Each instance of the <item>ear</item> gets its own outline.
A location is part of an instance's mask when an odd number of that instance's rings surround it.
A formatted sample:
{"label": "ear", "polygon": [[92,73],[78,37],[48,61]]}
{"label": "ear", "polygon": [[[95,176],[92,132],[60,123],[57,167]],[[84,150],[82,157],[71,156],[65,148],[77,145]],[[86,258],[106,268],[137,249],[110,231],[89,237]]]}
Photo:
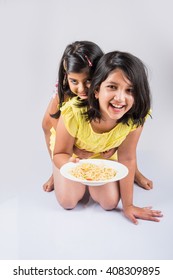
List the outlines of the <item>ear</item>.
{"label": "ear", "polygon": [[97,90],[94,91],[95,97],[97,100],[99,97],[99,91]]}

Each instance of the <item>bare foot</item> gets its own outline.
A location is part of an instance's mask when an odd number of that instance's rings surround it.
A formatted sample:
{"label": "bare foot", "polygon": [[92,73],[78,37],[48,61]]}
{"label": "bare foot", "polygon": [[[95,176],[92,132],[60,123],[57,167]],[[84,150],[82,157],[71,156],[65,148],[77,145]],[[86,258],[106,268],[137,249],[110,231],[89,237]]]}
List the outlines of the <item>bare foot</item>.
{"label": "bare foot", "polygon": [[44,191],[49,192],[53,191],[54,189],[54,184],[53,175],[51,175],[51,176],[46,183],[44,183],[43,187]]}
{"label": "bare foot", "polygon": [[136,170],[135,176],[135,180],[134,180],[136,184],[140,187],[145,188],[143,189],[149,190],[153,188],[153,182],[144,176],[143,175],[139,170]]}

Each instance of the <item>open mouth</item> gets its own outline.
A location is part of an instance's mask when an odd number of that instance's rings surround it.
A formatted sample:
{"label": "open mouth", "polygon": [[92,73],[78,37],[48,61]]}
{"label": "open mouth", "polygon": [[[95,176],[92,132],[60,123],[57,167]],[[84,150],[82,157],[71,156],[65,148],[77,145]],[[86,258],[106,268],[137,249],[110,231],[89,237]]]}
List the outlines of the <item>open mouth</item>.
{"label": "open mouth", "polygon": [[126,105],[119,105],[110,103],[111,107],[116,109],[119,110],[123,109],[125,106]]}

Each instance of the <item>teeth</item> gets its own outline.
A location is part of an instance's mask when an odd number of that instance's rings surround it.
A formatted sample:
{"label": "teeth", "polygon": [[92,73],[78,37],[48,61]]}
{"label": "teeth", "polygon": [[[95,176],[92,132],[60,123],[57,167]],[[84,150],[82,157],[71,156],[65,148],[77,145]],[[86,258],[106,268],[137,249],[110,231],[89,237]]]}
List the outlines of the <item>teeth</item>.
{"label": "teeth", "polygon": [[112,104],[113,107],[119,109],[123,108],[123,106]]}

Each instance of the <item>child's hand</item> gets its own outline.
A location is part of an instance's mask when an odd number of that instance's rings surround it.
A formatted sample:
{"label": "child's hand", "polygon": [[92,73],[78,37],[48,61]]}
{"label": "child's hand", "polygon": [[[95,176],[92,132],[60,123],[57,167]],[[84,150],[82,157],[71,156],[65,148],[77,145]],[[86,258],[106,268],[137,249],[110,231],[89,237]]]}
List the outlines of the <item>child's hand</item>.
{"label": "child's hand", "polygon": [[78,163],[80,159],[79,158],[71,157],[69,158],[69,162]]}
{"label": "child's hand", "polygon": [[117,148],[113,148],[107,151],[103,152],[100,153],[100,154],[102,158],[107,159],[109,158],[116,152]]}
{"label": "child's hand", "polygon": [[153,221],[158,222],[161,220],[157,218],[161,218],[163,216],[161,212],[162,211],[156,210],[151,210],[152,207],[146,207],[142,208],[131,205],[124,209],[124,213],[126,217],[130,219],[133,223],[138,224],[138,223],[137,219],[139,218],[140,219]]}
{"label": "child's hand", "polygon": [[80,149],[75,146],[73,148],[74,153],[81,159],[87,159],[93,155],[94,153],[93,152],[89,152],[83,149]]}

